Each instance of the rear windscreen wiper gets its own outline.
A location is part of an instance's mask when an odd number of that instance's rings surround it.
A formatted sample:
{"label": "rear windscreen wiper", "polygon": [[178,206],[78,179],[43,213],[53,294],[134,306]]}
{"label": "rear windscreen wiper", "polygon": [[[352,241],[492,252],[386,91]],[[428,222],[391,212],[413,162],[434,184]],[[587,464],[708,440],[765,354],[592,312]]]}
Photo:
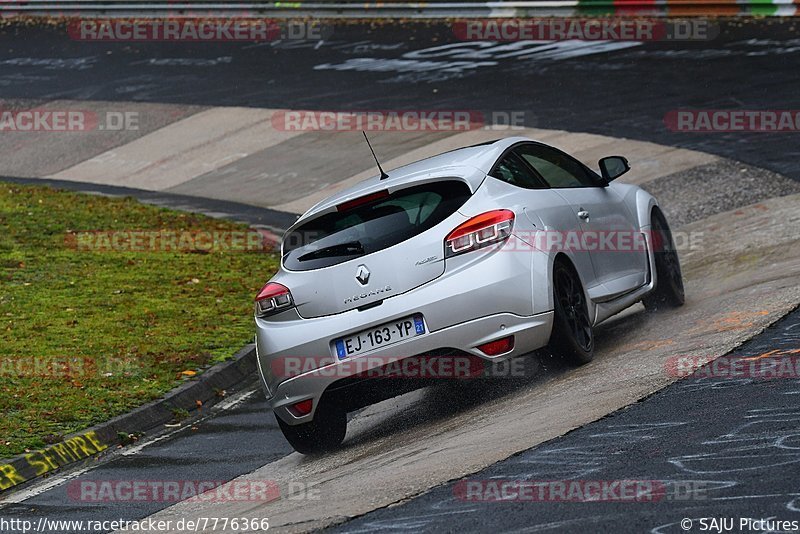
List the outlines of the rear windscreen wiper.
{"label": "rear windscreen wiper", "polygon": [[305,261],[330,257],[364,254],[365,252],[361,243],[356,241],[328,246],[305,254],[296,259],[301,262]]}

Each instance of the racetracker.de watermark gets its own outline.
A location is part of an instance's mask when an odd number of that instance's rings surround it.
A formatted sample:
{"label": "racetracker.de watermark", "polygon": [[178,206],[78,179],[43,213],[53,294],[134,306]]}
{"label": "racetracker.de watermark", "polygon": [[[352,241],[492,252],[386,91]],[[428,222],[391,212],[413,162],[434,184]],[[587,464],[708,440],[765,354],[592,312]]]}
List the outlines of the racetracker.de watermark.
{"label": "racetracker.de watermark", "polygon": [[[514,232],[508,243],[502,250],[506,252],[511,251],[545,251],[552,252],[561,251],[607,253],[643,252],[648,250],[648,240],[653,251],[661,251],[665,249],[664,237],[659,232],[628,230],[552,230]],[[683,232],[678,231],[672,234],[672,245],[677,250],[700,250],[703,245],[704,233],[699,231]]]}
{"label": "racetracker.de watermark", "polygon": [[664,371],[668,376],[680,378],[691,376],[697,378],[732,379],[757,379],[761,380],[780,379],[800,379],[800,348],[794,349],[776,349],[757,356],[723,356],[718,358],[707,356],[675,356],[666,360],[664,364]]}
{"label": "racetracker.de watermark", "polygon": [[529,112],[518,110],[512,111],[440,110],[288,110],[275,112],[271,118],[272,127],[279,131],[317,131],[340,132],[365,131],[417,132],[489,130],[521,130],[532,124],[533,119]]}
{"label": "racetracker.de watermark", "polygon": [[229,482],[221,480],[134,480],[130,479],[110,480],[91,480],[79,479],[70,481],[67,487],[67,494],[70,500],[87,503],[106,502],[150,502],[173,503],[182,501],[223,503],[230,502],[269,502],[280,498],[280,487],[274,480],[234,480]]}
{"label": "racetracker.de watermark", "polygon": [[455,21],[452,28],[456,38],[467,41],[551,41],[572,40],[595,41],[708,41],[717,37],[720,32],[718,24],[703,19],[673,20],[607,18],[570,19],[564,18],[532,19],[486,19]]}
{"label": "racetracker.de watermark", "polygon": [[202,230],[150,230],[131,229],[127,230],[104,230],[68,232],[64,237],[65,247],[84,252],[219,252],[228,251],[251,252],[271,252],[278,246],[279,238],[271,232],[263,229],[206,231]]}
{"label": "racetracker.de watermark", "polygon": [[65,109],[44,109],[38,108],[34,109],[12,111],[0,109],[0,132],[56,132],[61,133],[70,132],[109,131],[138,131],[140,123],[139,113],[135,111],[103,111],[99,112],[87,110]]}
{"label": "racetracker.de watermark", "polygon": [[0,362],[0,376],[16,378],[36,378],[73,380],[100,377],[131,376],[139,373],[142,364],[136,359],[128,357],[113,357],[105,358],[99,361],[97,358],[85,356],[64,356],[52,355],[45,357],[4,355]]}
{"label": "racetracker.de watermark", "polygon": [[333,33],[332,26],[315,21],[297,20],[276,20],[252,18],[212,19],[187,18],[183,19],[155,20],[91,19],[71,21],[67,27],[67,33],[73,40],[88,41],[120,41],[125,42],[168,41],[209,42],[232,41],[257,42],[285,40],[321,40],[330,38]]}
{"label": "racetracker.de watermark", "polygon": [[664,122],[667,128],[674,132],[699,133],[717,133],[736,132],[793,133],[800,132],[800,110],[673,110],[666,113],[664,117]]}
{"label": "racetracker.de watermark", "polygon": [[667,501],[704,500],[708,498],[708,492],[712,487],[712,483],[704,481],[686,480],[658,480],[636,479],[600,480],[556,480],[466,479],[454,484],[453,493],[458,500],[473,502],[593,502],[644,503]]}
{"label": "racetracker.de watermark", "polygon": [[269,369],[272,377],[283,380],[314,371],[308,378],[346,378],[354,376],[371,379],[381,378],[392,379],[428,380],[433,379],[455,380],[483,378],[518,378],[530,376],[539,368],[528,359],[516,358],[503,361],[493,362],[471,354],[442,354],[444,355],[388,356],[360,356],[338,360],[332,356],[282,356],[271,359]]}
{"label": "racetracker.de watermark", "polygon": [[[502,252],[563,251],[585,252],[620,253],[633,252],[640,253],[647,250],[649,238],[650,245],[654,251],[664,250],[664,238],[658,232],[630,230],[565,230],[549,229],[534,231],[515,231],[502,246]],[[672,243],[676,251],[694,251],[703,249],[705,235],[704,231],[674,231],[672,235]],[[284,245],[288,250],[311,245],[322,237],[317,231],[294,231],[284,236]],[[473,238],[464,236],[465,243],[458,243],[459,246],[467,244],[465,240]]]}
{"label": "racetracker.de watermark", "polygon": [[217,516],[199,517],[192,519],[183,517],[179,519],[157,519],[151,516],[138,520],[132,520],[120,518],[108,519],[63,519],[60,515],[52,518],[46,516],[21,518],[17,517],[7,518],[0,516],[0,532],[11,534],[23,534],[61,532],[77,533],[112,532],[129,532],[139,534],[147,533],[186,532],[264,532],[270,529],[269,517],[239,517]]}

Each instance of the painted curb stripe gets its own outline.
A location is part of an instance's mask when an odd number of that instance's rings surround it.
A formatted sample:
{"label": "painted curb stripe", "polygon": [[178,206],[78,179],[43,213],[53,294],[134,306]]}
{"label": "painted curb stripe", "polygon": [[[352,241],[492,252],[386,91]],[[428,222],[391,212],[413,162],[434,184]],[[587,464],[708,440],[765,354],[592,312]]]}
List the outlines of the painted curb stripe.
{"label": "painted curb stripe", "polygon": [[74,436],[44,449],[28,453],[12,460],[8,463],[0,464],[0,492],[51,472],[59,468],[91,457],[105,450],[116,441],[108,436],[108,432],[103,432],[101,436],[93,430]]}
{"label": "painted curb stripe", "polygon": [[59,468],[89,459],[111,447],[121,443],[121,434],[146,432],[174,420],[174,409],[184,409],[194,416],[199,410],[197,404],[198,399],[206,409],[223,400],[218,391],[233,388],[255,377],[256,367],[255,348],[249,344],[236,353],[232,359],[208,370],[197,380],[184,383],[168,393],[164,397],[112,419],[93,428],[71,436],[61,442],[41,450],[20,455],[0,462],[0,494],[24,483],[55,471]]}

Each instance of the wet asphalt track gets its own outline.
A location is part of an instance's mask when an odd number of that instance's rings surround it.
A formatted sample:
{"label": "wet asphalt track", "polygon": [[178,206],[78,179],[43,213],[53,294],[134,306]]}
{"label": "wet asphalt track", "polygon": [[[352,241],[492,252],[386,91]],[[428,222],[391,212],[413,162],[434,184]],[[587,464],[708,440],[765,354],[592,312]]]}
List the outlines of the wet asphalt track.
{"label": "wet asphalt track", "polygon": [[[453,50],[432,50],[450,36],[445,28],[375,29],[365,38],[354,29],[337,29],[337,43],[312,47],[295,43],[259,46],[236,44],[133,45],[72,42],[51,31],[32,29],[17,37],[5,29],[0,37],[0,93],[7,102],[16,98],[57,98],[330,109],[430,108],[527,111],[528,126],[551,127],[630,137],[702,150],[737,159],[799,179],[797,134],[688,134],[668,132],[662,120],[667,111],[680,108],[796,109],[800,101],[796,87],[800,43],[787,22],[763,22],[734,26],[713,43],[653,43],[597,55],[560,60],[522,59],[495,51],[456,60],[491,62],[495,65],[449,68],[414,73],[337,70],[354,58],[391,58],[409,61],[451,61]],[[731,462],[753,467],[743,458],[704,443],[742,425],[749,410],[762,409],[786,413],[784,442],[792,443],[797,421],[795,381],[718,385],[686,380],[633,407],[491,468],[479,476],[566,478],[572,474],[586,478],[689,478],[664,459],[706,452],[723,465],[713,479],[734,480],[753,495],[772,495],[748,500],[716,500],[690,503],[689,518],[706,512],[771,515],[796,514],[788,504],[795,498],[798,455],[789,447],[791,461],[782,466],[763,458],[763,451],[778,439],[767,430],[745,442],[747,453],[764,460],[759,468],[728,474]],[[258,392],[245,403],[128,456],[118,456],[90,472],[93,479],[179,479],[228,480],[289,453]],[[680,520],[671,503],[602,505],[481,503],[474,514],[460,514],[474,505],[453,501],[447,485],[402,507],[376,512],[341,526],[343,530],[409,527],[456,531],[480,526],[507,529],[550,525],[556,530],[573,526],[613,530],[630,525],[640,530],[657,527],[664,518]],[[24,502],[0,508],[1,516],[57,515],[62,518],[86,518],[87,506],[71,501],[62,485]],[[111,503],[91,506],[91,518],[141,518],[170,503]],[[798,342],[795,328],[788,335],[773,329],[743,351],[760,351]],[[591,459],[569,463],[544,461],[563,447],[577,447]],[[609,425],[645,425],[646,431],[631,431],[618,438]],[[679,432],[647,427],[654,422],[676,424]],[[59,58],[35,67],[23,58]],[[798,324],[797,311],[782,327]],[[704,418],[687,417],[703,409]],[[617,454],[624,443],[626,454]]]}

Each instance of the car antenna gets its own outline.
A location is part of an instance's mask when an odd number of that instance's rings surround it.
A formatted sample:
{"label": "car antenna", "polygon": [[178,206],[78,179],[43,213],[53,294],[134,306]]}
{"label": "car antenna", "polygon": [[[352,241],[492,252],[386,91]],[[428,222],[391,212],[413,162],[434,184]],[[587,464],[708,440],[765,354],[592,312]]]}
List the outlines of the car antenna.
{"label": "car antenna", "polygon": [[366,132],[362,130],[362,134],[363,134],[366,141],[374,158],[378,168],[380,172],[380,180],[384,179],[389,178],[389,175],[383,170],[375,153],[367,136]]}

